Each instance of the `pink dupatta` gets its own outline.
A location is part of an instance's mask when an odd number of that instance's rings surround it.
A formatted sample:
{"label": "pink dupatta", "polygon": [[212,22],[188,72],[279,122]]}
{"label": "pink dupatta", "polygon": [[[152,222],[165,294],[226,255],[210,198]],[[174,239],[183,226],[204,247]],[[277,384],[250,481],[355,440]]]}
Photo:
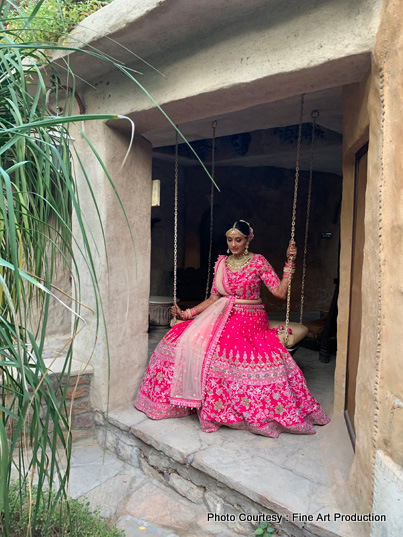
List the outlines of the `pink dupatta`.
{"label": "pink dupatta", "polygon": [[229,296],[230,291],[226,288],[225,261],[224,255],[218,264],[216,272],[216,288],[222,296],[192,321],[178,340],[176,345],[174,371],[171,388],[170,403],[175,405],[198,408],[202,405],[203,391],[211,359],[224,327],[235,302],[235,296]]}

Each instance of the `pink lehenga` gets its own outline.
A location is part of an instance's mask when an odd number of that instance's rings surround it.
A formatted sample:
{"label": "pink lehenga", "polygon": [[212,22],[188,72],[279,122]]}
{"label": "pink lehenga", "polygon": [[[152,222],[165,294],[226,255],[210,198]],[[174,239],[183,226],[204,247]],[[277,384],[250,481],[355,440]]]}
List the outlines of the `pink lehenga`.
{"label": "pink lehenga", "polygon": [[282,432],[301,434],[316,434],[313,425],[325,425],[329,419],[309,391],[302,373],[287,350],[283,347],[274,331],[269,328],[267,314],[259,298],[261,280],[271,290],[279,285],[279,279],[271,266],[263,256],[255,254],[248,265],[233,273],[225,264],[226,256],[220,256],[216,264],[212,294],[221,297],[193,320],[175,325],[157,346],[151,358],[135,401],[134,406],[153,419],[160,419],[185,416],[197,411],[202,430],[206,432],[214,432],[222,425],[276,438]]}

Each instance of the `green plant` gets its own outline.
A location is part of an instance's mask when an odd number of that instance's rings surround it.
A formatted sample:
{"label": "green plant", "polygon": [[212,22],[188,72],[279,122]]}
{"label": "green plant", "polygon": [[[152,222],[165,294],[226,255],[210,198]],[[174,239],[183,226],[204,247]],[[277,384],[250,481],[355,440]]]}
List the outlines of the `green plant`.
{"label": "green plant", "polygon": [[[42,497],[36,520],[35,531],[35,537],[54,537],[58,536],[79,537],[124,537],[124,532],[112,527],[107,519],[101,516],[98,511],[90,512],[89,503],[83,504],[75,500],[69,500],[63,503],[59,503],[55,511],[49,517],[48,510],[48,505],[44,502]],[[9,494],[10,498],[10,530],[15,535],[24,535],[29,524],[29,502],[33,506],[37,502],[38,488],[34,486],[30,492],[26,487],[21,492],[20,487],[14,484],[10,488]]]}
{"label": "green plant", "polygon": [[[114,0],[45,0],[41,2],[39,9],[37,0],[23,0],[18,4],[19,13],[10,24],[9,31],[17,32],[24,28],[21,38],[25,42],[29,41],[39,43],[54,43],[73,29],[77,24],[96,11],[112,2]],[[26,27],[25,23],[32,15],[32,22]]]}
{"label": "green plant", "polygon": [[261,521],[258,528],[254,531],[254,535],[257,535],[263,537],[271,537],[275,532],[276,531],[274,527],[270,524],[264,521]]}
{"label": "green plant", "polygon": [[[49,307],[55,271],[55,259],[59,257],[68,271],[77,268],[72,246],[79,238],[72,233],[71,220],[74,213],[78,226],[81,251],[87,261],[97,302],[96,322],[99,328],[102,310],[92,255],[71,167],[69,127],[78,117],[69,115],[74,94],[73,88],[63,116],[50,118],[46,106],[46,94],[49,87],[58,90],[58,76],[51,82],[39,66],[47,61],[46,55],[31,43],[22,43],[7,27],[17,14],[11,2],[2,0],[0,4],[2,34],[0,42],[0,363],[0,528],[2,535],[10,535],[10,511],[9,486],[13,467],[17,468],[19,488],[24,490],[35,474],[38,484],[36,499],[30,506],[29,524],[26,529],[35,528],[43,501],[48,505],[47,518],[51,518],[57,506],[65,500],[71,450],[70,419],[66,398],[73,348],[70,341],[62,372],[55,382],[51,382],[43,356],[49,317]],[[73,334],[78,331],[79,308],[76,300],[73,305],[74,317]],[[85,116],[86,120],[111,119],[117,116],[109,115]],[[60,465],[60,450],[66,458],[66,465]],[[80,276],[77,272],[76,281],[79,296]],[[40,313],[35,324],[35,309]]]}

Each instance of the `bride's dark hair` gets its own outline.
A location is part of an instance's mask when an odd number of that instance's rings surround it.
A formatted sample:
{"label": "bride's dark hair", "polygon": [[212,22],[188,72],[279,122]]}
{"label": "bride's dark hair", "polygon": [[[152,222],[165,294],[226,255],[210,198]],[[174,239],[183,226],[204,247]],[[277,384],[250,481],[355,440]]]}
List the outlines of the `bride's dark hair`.
{"label": "bride's dark hair", "polygon": [[230,229],[237,229],[241,233],[247,237],[249,236],[250,232],[250,227],[248,223],[246,221],[242,220],[238,220],[238,221],[233,222],[227,227],[227,231]]}

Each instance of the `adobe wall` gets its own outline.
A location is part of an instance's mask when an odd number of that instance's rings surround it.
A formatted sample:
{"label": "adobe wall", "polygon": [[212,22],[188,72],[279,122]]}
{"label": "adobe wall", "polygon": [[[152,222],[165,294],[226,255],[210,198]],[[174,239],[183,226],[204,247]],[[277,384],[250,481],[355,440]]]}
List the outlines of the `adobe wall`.
{"label": "adobe wall", "polygon": [[[372,459],[372,473],[374,480],[373,509],[388,515],[390,535],[399,535],[403,526],[403,513],[399,505],[403,496],[403,374],[401,357],[403,350],[402,340],[399,336],[400,328],[403,324],[402,244],[403,230],[403,155],[401,148],[403,137],[402,114],[403,90],[403,35],[402,31],[403,1],[386,0],[384,7],[374,55],[374,71],[381,91],[376,92],[377,108],[373,107],[372,114],[378,113],[372,136],[378,136],[380,145],[378,167],[377,171],[382,182],[378,187],[378,195],[380,211],[374,218],[379,224],[381,249],[380,256],[381,278],[378,284],[381,303],[377,348],[379,360],[376,380],[378,384],[375,395],[374,433]],[[376,526],[370,535],[376,537]]]}
{"label": "adobe wall", "polygon": [[[345,88],[343,101],[344,123],[343,157],[344,161],[343,199],[341,221],[341,284],[339,304],[338,349],[335,385],[335,410],[341,412],[344,408],[344,391],[349,303],[354,171],[354,154],[369,137],[367,189],[366,193],[365,234],[362,291],[362,306],[364,314],[361,329],[360,358],[357,379],[356,404],[356,453],[350,477],[351,490],[362,511],[388,512],[390,521],[398,521],[397,503],[392,500],[402,490],[403,432],[403,405],[401,357],[402,345],[398,333],[403,320],[403,298],[401,278],[403,216],[402,209],[402,189],[403,156],[399,146],[403,136],[401,120],[401,104],[403,97],[403,41],[401,30],[403,2],[385,1],[370,74],[363,82]],[[389,475],[385,485],[385,474]]]}
{"label": "adobe wall", "polygon": [[[73,233],[78,242],[73,245],[80,269],[80,281],[81,301],[88,307],[80,309],[86,323],[79,322],[80,331],[74,343],[74,359],[87,363],[90,359],[94,370],[94,376],[91,388],[91,401],[94,408],[103,410],[116,408],[131,402],[137,389],[147,361],[150,269],[151,171],[151,145],[140,136],[136,136],[128,156],[129,140],[124,134],[114,131],[99,121],[85,124],[85,132],[100,155],[121,198],[125,214],[103,169],[81,134],[77,132],[75,144],[85,165],[86,172],[91,181],[92,193],[88,187],[84,177],[76,162],[78,192],[89,235],[92,257],[84,259],[79,251],[80,243],[80,224],[77,218],[73,218]],[[87,268],[87,264],[93,265],[97,279],[97,290],[94,294],[92,277]],[[101,326],[96,326],[94,312],[99,309]],[[99,214],[94,208],[92,196],[98,201]],[[107,329],[106,335],[103,324],[103,315]],[[102,221],[103,229],[99,223],[99,217]]]}

